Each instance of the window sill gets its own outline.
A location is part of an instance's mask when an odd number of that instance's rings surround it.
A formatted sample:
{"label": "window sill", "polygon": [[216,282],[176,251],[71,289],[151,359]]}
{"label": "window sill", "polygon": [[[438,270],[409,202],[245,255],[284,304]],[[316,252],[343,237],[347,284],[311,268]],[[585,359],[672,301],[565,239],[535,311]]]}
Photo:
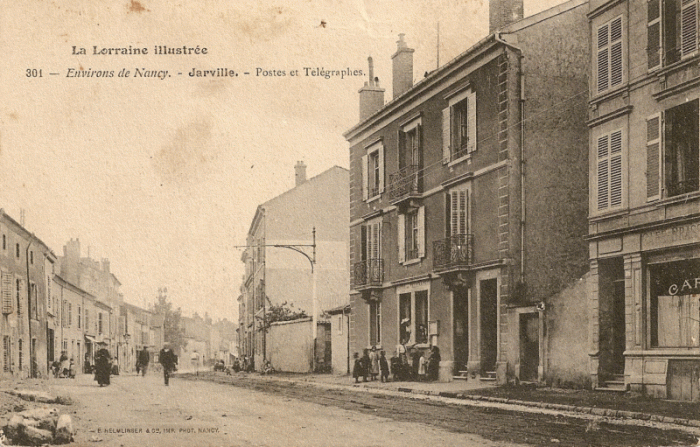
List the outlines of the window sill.
{"label": "window sill", "polygon": [[366,201],[366,203],[370,203],[379,200],[381,196],[381,194],[368,198]]}
{"label": "window sill", "polygon": [[407,266],[415,264],[419,264],[422,260],[421,258],[416,258],[408,260],[402,262],[402,265]]}
{"label": "window sill", "polygon": [[467,160],[468,164],[471,163],[471,153],[467,153],[467,154],[453,160],[448,163],[448,167],[452,167],[453,166],[461,163]]}

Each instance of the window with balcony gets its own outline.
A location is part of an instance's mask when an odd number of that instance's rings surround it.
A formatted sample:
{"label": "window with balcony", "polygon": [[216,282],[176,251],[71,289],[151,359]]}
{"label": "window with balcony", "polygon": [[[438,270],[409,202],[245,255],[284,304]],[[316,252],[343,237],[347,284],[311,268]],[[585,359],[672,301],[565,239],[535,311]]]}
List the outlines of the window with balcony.
{"label": "window with balcony", "polygon": [[369,286],[380,286],[383,282],[383,263],[381,246],[382,236],[382,230],[381,221],[380,220],[370,221],[361,226],[360,245],[359,249],[360,261],[355,263],[353,267],[353,282],[356,287]]}
{"label": "window with balcony", "polygon": [[384,147],[380,142],[369,147],[366,154],[362,158],[362,177],[363,201],[371,200],[380,196],[384,189]]}
{"label": "window with balcony", "polygon": [[428,342],[428,290],[418,290],[399,294],[399,335],[401,344],[424,344]]}
{"label": "window with balcony", "polygon": [[398,214],[398,235],[399,263],[409,262],[413,260],[418,260],[425,257],[425,206],[414,208],[409,208],[405,214]]}
{"label": "window with balcony", "polygon": [[696,54],[698,47],[698,0],[647,0],[647,65],[650,70],[675,63],[686,57]]}
{"label": "window with balcony", "polygon": [[472,262],[472,236],[469,231],[470,218],[469,203],[470,190],[468,185],[461,185],[449,191],[446,197],[446,239],[435,241],[433,246],[434,267],[443,268],[466,266]]}
{"label": "window with balcony", "polygon": [[597,92],[601,93],[618,86],[622,84],[624,76],[623,69],[623,36],[622,15],[597,28],[597,33],[595,37],[597,61],[596,65],[597,83]]}
{"label": "window with balcony", "polygon": [[390,175],[389,190],[391,199],[394,200],[416,196],[422,192],[422,176],[421,172],[422,166],[422,135],[421,120],[417,119],[401,127],[399,131],[398,139],[399,143],[398,154],[398,162],[399,170]]}
{"label": "window with balcony", "polygon": [[469,89],[455,96],[449,100],[449,106],[443,110],[443,162],[446,163],[466,157],[477,149],[477,140],[476,111],[477,104],[475,91]]}
{"label": "window with balcony", "polygon": [[698,119],[700,119],[697,99],[672,108],[648,118],[647,123],[647,200],[653,200],[665,197],[673,197],[699,190],[700,168],[699,133]]}

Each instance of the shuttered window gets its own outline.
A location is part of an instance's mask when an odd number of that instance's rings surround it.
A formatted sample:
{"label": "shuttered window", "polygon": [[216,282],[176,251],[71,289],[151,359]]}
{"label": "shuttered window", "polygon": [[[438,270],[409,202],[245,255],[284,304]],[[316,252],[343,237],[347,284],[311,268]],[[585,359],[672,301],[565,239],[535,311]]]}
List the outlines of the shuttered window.
{"label": "shuttered window", "polygon": [[697,17],[698,13],[697,8],[697,0],[682,0],[681,5],[681,56],[686,56],[694,53],[698,49],[697,36],[697,31],[698,21]]}
{"label": "shuttered window", "polygon": [[597,210],[603,210],[611,208],[616,208],[622,205],[622,191],[623,187],[622,170],[622,156],[623,152],[622,147],[622,131],[620,130],[602,136],[597,139],[597,171],[596,175],[597,183]]}
{"label": "shuttered window", "polygon": [[363,200],[371,199],[380,195],[384,190],[385,181],[384,176],[384,146],[380,143],[367,149],[367,154],[363,156],[361,160],[362,168],[362,186]]}
{"label": "shuttered window", "polygon": [[598,28],[596,39],[597,45],[597,90],[599,93],[622,84],[623,78],[623,66],[622,17],[620,16],[613,20]]}
{"label": "shuttered window", "polygon": [[425,257],[425,207],[422,206],[405,214],[398,214],[398,237],[399,263]]}
{"label": "shuttered window", "polygon": [[662,46],[661,41],[661,0],[647,0],[647,7],[648,11],[647,18],[647,55],[648,69],[653,69],[659,67],[661,64],[661,50]]}
{"label": "shuttered window", "polygon": [[14,309],[12,296],[13,298],[12,289],[13,286],[12,281],[12,277],[9,273],[5,272],[1,272],[1,281],[0,285],[1,289],[2,309],[2,313],[6,315],[13,313]]}
{"label": "shuttered window", "polygon": [[476,92],[470,89],[463,92],[449,100],[449,107],[445,108],[442,113],[443,117],[442,138],[443,136],[443,163],[448,163],[451,161],[464,157],[477,150],[477,103]]}
{"label": "shuttered window", "polygon": [[458,189],[450,192],[449,197],[449,207],[450,211],[449,224],[449,229],[448,234],[451,236],[463,234],[468,234],[468,189]]}
{"label": "shuttered window", "polygon": [[646,123],[647,130],[646,157],[646,176],[647,200],[655,200],[660,198],[660,172],[661,126],[661,116],[658,114],[649,118]]}

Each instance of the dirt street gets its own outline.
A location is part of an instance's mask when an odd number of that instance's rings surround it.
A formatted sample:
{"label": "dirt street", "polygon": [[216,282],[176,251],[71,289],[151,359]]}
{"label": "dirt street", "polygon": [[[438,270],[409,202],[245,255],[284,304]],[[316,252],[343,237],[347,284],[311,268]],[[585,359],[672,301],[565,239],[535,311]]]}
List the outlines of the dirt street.
{"label": "dirt street", "polygon": [[343,389],[325,390],[309,384],[280,381],[242,375],[227,376],[223,374],[210,372],[196,376],[188,375],[187,379],[199,382],[208,380],[266,392],[285,398],[292,398],[353,411],[402,423],[433,427],[467,435],[479,435],[493,442],[513,442],[538,446],[652,446],[697,445],[697,436],[672,430],[662,430],[657,428],[612,424],[599,417],[584,419],[547,414],[516,412],[494,408],[468,407],[444,403],[442,399],[425,400],[391,396],[384,394]]}
{"label": "dirt street", "polygon": [[[348,399],[348,408],[322,400],[318,403],[274,390],[269,393],[203,380],[171,379],[171,386],[165,387],[160,376],[150,374],[144,378],[131,375],[114,377],[110,386],[101,388],[88,376],[81,376],[74,380],[53,380],[49,385],[55,394],[71,396],[75,404],[67,409],[72,413],[78,430],[75,445],[120,447],[139,446],[389,446],[424,445],[449,446],[507,446],[522,445],[501,441],[490,441],[481,436],[442,428],[431,417],[423,421],[426,412],[410,420],[385,418],[385,411],[354,403],[355,399]],[[383,402],[399,410],[401,402]],[[362,406],[366,411],[356,411],[356,405]]]}

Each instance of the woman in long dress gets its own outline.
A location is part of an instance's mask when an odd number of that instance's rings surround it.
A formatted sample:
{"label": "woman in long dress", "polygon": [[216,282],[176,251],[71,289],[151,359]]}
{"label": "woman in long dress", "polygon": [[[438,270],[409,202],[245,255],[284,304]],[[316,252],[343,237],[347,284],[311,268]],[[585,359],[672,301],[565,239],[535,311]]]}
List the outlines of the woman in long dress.
{"label": "woman in long dress", "polygon": [[95,380],[98,382],[99,386],[109,385],[110,383],[111,360],[111,356],[108,350],[104,348],[98,350],[95,356]]}

